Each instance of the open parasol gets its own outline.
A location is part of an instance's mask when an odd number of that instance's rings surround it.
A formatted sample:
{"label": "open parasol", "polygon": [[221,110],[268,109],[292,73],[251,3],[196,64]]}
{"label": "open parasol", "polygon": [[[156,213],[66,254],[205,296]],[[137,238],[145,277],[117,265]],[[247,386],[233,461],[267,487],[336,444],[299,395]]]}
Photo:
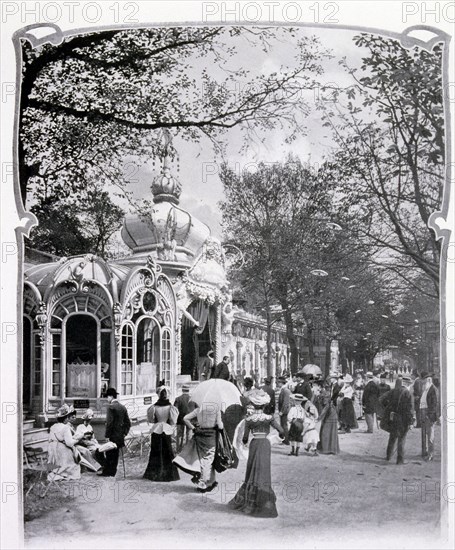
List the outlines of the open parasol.
{"label": "open parasol", "polygon": [[200,407],[203,405],[212,405],[219,408],[223,413],[230,405],[241,404],[241,395],[236,386],[232,383],[222,379],[210,379],[210,380],[202,382],[191,392],[190,399]]}
{"label": "open parasol", "polygon": [[308,364],[303,367],[302,373],[310,375],[309,374],[316,376],[319,375],[322,375],[322,371],[321,371],[320,367],[314,364]]}

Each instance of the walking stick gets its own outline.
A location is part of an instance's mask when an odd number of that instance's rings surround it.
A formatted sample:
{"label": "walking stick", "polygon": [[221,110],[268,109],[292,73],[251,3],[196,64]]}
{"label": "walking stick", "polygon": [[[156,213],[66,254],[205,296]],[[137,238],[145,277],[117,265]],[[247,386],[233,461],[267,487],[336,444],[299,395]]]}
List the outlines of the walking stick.
{"label": "walking stick", "polygon": [[126,475],[125,466],[124,458],[123,447],[121,447],[122,461],[123,465],[124,479],[126,479]]}

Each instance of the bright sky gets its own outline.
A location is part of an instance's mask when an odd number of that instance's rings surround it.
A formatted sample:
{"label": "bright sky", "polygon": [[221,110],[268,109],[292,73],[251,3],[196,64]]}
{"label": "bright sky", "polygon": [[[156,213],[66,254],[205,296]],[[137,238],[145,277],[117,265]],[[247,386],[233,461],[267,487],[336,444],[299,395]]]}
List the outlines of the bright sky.
{"label": "bright sky", "polygon": [[[173,171],[183,185],[180,206],[210,226],[216,236],[221,237],[221,215],[217,204],[223,197],[222,185],[217,173],[220,160],[216,156],[209,140],[204,138],[200,143],[189,143],[180,139],[173,140],[180,157],[180,171]],[[321,91],[307,91],[303,97],[310,106],[310,113],[306,120],[307,135],[302,135],[291,144],[285,144],[286,133],[282,128],[268,133],[264,144],[259,146],[253,143],[247,152],[240,153],[242,138],[239,128],[232,129],[226,136],[227,146],[226,158],[229,165],[243,167],[247,163],[263,161],[272,162],[284,160],[289,153],[293,153],[305,162],[320,163],[333,146],[329,131],[321,125],[320,113],[316,108],[316,101]],[[338,63],[343,56],[347,57],[350,66],[359,66],[364,51],[355,46],[352,39],[357,33],[349,30],[300,28],[296,31],[302,35],[315,35],[319,37],[324,49],[331,49],[334,58],[323,62],[324,74],[319,77],[321,83],[345,87],[352,84],[352,78]],[[232,67],[239,66],[250,70],[253,75],[279,70],[280,66],[292,66],[296,49],[295,42],[278,42],[268,54],[257,48],[246,45],[231,61]],[[151,160],[134,177],[138,182],[132,182],[131,187],[136,199],[151,198],[150,184],[155,174]],[[195,66],[209,66],[211,77],[217,77],[210,61],[195,60]]]}

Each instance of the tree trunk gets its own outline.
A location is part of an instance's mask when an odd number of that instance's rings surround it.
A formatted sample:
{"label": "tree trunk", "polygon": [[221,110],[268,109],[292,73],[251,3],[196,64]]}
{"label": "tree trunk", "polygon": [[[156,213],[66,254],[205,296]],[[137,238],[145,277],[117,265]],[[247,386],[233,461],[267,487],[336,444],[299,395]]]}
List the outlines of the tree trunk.
{"label": "tree trunk", "polygon": [[313,364],[314,364],[315,360],[313,342],[312,336],[314,329],[313,325],[311,321],[310,320],[307,324],[307,332],[308,344],[309,362]]}
{"label": "tree trunk", "polygon": [[346,351],[343,345],[340,345],[340,363],[342,372],[346,372],[349,371],[350,366],[349,364],[349,360],[347,356]]}
{"label": "tree trunk", "polygon": [[267,333],[266,337],[267,353],[267,376],[271,377],[275,375],[273,366],[272,349],[272,321],[269,307],[267,307],[266,310]]}
{"label": "tree trunk", "polygon": [[330,338],[326,338],[326,349],[325,357],[324,374],[326,378],[330,375],[331,357],[331,340]]}
{"label": "tree trunk", "polygon": [[284,315],[286,327],[286,331],[287,339],[291,355],[290,370],[292,376],[297,373],[299,369],[299,355],[298,351],[296,338],[294,334],[294,326],[291,313],[286,308],[282,306],[285,311]]}

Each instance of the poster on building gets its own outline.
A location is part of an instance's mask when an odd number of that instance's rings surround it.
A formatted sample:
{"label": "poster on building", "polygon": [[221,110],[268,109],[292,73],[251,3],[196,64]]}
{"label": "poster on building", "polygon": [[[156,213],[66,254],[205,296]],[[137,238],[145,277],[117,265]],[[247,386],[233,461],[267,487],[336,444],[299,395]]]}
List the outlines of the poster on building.
{"label": "poster on building", "polygon": [[136,393],[138,396],[147,394],[154,393],[156,389],[156,382],[157,364],[150,362],[143,362],[137,364],[136,384]]}
{"label": "poster on building", "polygon": [[70,397],[77,397],[92,398],[96,397],[96,379],[97,365],[93,363],[76,362],[67,364],[67,395]]}

